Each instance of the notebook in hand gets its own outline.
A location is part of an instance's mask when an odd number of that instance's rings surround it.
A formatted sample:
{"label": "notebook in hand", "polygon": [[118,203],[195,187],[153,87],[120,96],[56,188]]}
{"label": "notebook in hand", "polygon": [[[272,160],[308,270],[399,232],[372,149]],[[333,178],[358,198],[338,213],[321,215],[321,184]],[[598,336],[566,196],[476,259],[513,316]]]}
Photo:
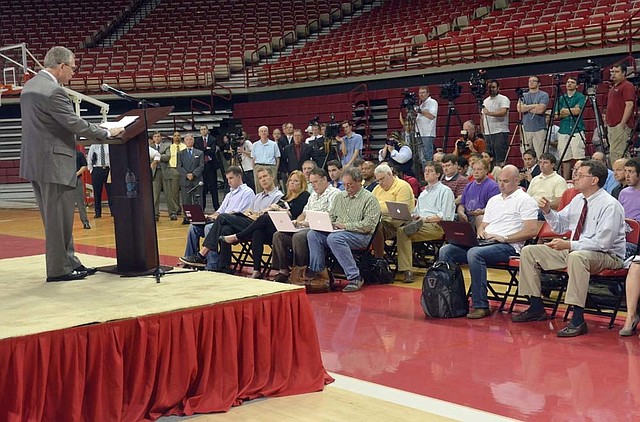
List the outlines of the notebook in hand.
{"label": "notebook in hand", "polygon": [[497,243],[497,241],[489,239],[478,239],[475,231],[471,224],[466,222],[452,221],[440,221],[439,223],[444,231],[446,240],[451,244],[465,247],[484,246]]}

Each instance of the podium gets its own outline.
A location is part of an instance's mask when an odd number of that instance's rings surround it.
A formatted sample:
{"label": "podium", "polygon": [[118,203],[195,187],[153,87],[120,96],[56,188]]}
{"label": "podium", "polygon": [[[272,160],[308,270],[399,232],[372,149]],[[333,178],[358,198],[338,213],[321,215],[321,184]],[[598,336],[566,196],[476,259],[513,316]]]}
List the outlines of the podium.
{"label": "podium", "polygon": [[[118,138],[107,139],[104,143],[109,144],[110,153],[112,215],[114,220],[117,265],[104,267],[99,270],[127,276],[147,275],[154,274],[159,267],[159,257],[153,198],[152,177],[146,128],[151,126],[171,112],[173,107],[147,108],[147,123],[145,127],[144,109],[134,109],[118,117],[118,121],[124,116],[138,116],[137,120],[125,128]],[[137,195],[132,195],[128,192],[125,179],[128,172],[134,173],[137,184]]]}

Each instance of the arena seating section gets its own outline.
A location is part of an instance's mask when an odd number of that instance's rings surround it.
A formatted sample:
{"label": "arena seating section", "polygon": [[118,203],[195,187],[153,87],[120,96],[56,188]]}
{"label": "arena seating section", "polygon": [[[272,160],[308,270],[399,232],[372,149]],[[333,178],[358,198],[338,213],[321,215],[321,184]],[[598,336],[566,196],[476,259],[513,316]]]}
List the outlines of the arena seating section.
{"label": "arena seating section", "polygon": [[[371,0],[261,0],[249,2],[196,0],[185,2],[178,0],[165,0],[110,48],[82,48],[97,35],[125,21],[128,14],[141,0],[88,1],[4,0],[0,30],[0,46],[24,42],[40,60],[48,47],[54,44],[65,44],[77,52],[79,68],[71,88],[90,93],[97,92],[102,81],[129,90],[165,90],[209,87],[252,64],[324,25],[352,12]],[[248,67],[246,85],[267,85],[395,71],[459,63],[501,59],[613,45],[625,45],[629,37],[638,38],[640,0],[579,0],[567,8],[562,0],[543,2],[528,0],[508,2],[504,0],[387,0],[381,5],[294,51],[290,56],[282,56],[276,63]],[[629,19],[633,25],[623,26]]]}

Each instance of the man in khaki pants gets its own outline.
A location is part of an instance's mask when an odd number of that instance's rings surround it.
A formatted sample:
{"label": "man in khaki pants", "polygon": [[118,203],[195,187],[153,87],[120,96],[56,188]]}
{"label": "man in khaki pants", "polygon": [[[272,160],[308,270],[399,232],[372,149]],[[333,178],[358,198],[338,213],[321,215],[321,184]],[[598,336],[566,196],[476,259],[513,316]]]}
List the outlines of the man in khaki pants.
{"label": "man in khaki pants", "polygon": [[575,188],[580,192],[560,213],[551,209],[550,201],[543,197],[538,203],[547,222],[556,233],[572,232],[571,240],[555,239],[546,244],[525,246],[521,252],[519,292],[530,297],[530,307],[522,313],[511,318],[513,322],[542,321],[548,319],[541,298],[540,270],[556,270],[566,268],[569,276],[565,303],[574,307],[572,318],[568,325],[556,334],[560,337],[575,337],[589,332],[582,313],[587,295],[590,275],[609,268],[614,269],[621,268],[625,254],[625,232],[624,211],[620,203],[603,189],[607,176],[607,170],[603,163],[593,160],[582,162],[574,178]]}

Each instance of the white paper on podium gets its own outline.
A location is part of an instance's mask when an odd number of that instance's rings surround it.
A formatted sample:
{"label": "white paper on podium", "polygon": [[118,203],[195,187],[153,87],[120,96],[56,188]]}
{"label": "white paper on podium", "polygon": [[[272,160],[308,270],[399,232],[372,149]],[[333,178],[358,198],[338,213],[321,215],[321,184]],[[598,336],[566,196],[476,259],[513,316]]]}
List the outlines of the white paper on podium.
{"label": "white paper on podium", "polygon": [[126,127],[131,124],[138,119],[138,116],[124,116],[123,118],[118,121],[110,122],[104,122],[100,124],[100,127],[102,127],[106,129],[117,128],[122,127],[122,128]]}

